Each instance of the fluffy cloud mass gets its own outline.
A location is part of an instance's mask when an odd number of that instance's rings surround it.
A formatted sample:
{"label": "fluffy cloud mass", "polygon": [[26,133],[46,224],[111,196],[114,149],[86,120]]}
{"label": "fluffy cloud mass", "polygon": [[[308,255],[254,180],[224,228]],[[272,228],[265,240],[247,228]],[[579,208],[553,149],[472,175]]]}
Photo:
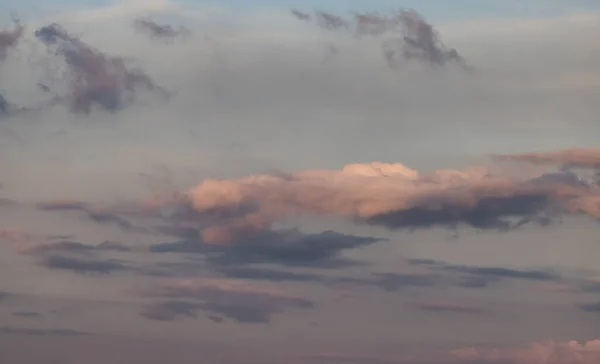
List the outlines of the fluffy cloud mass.
{"label": "fluffy cloud mass", "polygon": [[205,241],[218,243],[234,241],[240,236],[263,230],[282,217],[298,214],[331,214],[345,216],[360,222],[396,229],[404,228],[411,229],[434,227],[456,227],[463,224],[474,228],[505,230],[533,221],[547,224],[553,212],[575,212],[581,210],[597,217],[595,210],[589,206],[598,198],[598,189],[576,179],[572,181],[544,176],[526,180],[513,179],[492,174],[483,169],[469,169],[464,171],[440,170],[430,174],[424,174],[400,164],[373,163],[347,165],[342,171],[313,170],[302,171],[285,175],[258,175],[232,180],[207,179],[188,193],[189,202],[195,213],[214,217],[215,223],[202,229],[202,236]]}

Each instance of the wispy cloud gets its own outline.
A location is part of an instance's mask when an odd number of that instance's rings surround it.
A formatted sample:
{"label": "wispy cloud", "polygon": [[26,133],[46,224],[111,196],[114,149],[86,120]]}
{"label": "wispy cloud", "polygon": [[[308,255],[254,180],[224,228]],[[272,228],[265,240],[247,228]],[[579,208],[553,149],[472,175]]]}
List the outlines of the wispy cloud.
{"label": "wispy cloud", "polygon": [[355,13],[353,19],[348,20],[341,16],[323,11],[316,11],[313,15],[297,10],[292,10],[292,15],[301,21],[313,22],[320,27],[331,31],[346,30],[352,32],[359,37],[370,36],[374,37],[388,35],[392,37],[382,41],[382,53],[389,66],[395,69],[401,66],[404,61],[416,61],[436,66],[441,66],[448,62],[455,62],[468,70],[466,63],[456,50],[447,48],[441,41],[437,32],[432,25],[425,21],[422,16],[414,10],[400,10],[387,15],[374,12],[360,13]]}
{"label": "wispy cloud", "polygon": [[151,19],[142,18],[134,19],[133,27],[140,32],[152,38],[157,39],[164,40],[168,40],[172,41],[176,38],[180,38],[190,36],[191,32],[188,28],[181,26],[177,27],[167,24],[160,24]]}
{"label": "wispy cloud", "polygon": [[69,34],[66,29],[54,23],[35,30],[35,35],[41,42],[54,51],[57,56],[62,58],[67,69],[66,82],[69,93],[65,96],[58,95],[52,103],[60,102],[65,98],[73,112],[90,113],[95,105],[107,111],[116,112],[134,102],[136,93],[140,90],[156,91],[163,97],[167,98],[169,93],[155,83],[146,73],[138,67],[131,67],[126,60],[121,57],[108,56],[99,50],[93,48],[76,37]]}
{"label": "wispy cloud", "polygon": [[[145,296],[167,298],[172,300],[151,305],[141,315],[154,320],[170,321],[180,316],[187,317],[196,317],[197,311],[203,311],[215,315],[220,315],[240,323],[257,323],[264,324],[270,321],[272,315],[291,309],[309,309],[315,306],[313,302],[307,299],[287,294],[276,289],[252,285],[242,281],[219,279],[200,279],[177,282],[169,285],[160,285],[144,293]],[[190,301],[180,301],[184,299]]]}

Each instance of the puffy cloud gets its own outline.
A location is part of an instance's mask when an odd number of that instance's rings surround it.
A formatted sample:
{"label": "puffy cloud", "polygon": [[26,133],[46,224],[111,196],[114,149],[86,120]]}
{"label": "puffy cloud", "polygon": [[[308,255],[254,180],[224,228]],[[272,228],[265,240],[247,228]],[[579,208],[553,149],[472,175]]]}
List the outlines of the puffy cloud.
{"label": "puffy cloud", "polygon": [[[109,56],[98,50],[93,48],[76,37],[69,34],[65,29],[54,22],[35,31],[35,36],[58,56],[62,58],[66,67],[65,80],[67,84],[68,92],[66,97],[56,96],[52,103],[53,105],[66,99],[72,111],[80,113],[90,113],[93,107],[97,106],[107,111],[116,112],[133,103],[137,92],[143,90],[158,92],[161,96],[166,98],[170,95],[161,87],[155,84],[153,80],[142,70],[138,67],[131,67],[122,57]],[[51,91],[53,87],[42,85]]]}
{"label": "puffy cloud", "polygon": [[[277,289],[252,285],[242,281],[219,279],[200,279],[179,282],[155,287],[143,293],[145,296],[167,298],[171,300],[151,305],[141,314],[145,317],[153,320],[171,321],[179,316],[190,317],[196,317],[197,311],[203,311],[213,315],[218,315],[226,317],[240,323],[268,323],[273,315],[288,309],[309,309],[314,307],[314,303],[309,300],[287,294]],[[183,299],[195,302],[180,301]]]}
{"label": "puffy cloud", "polygon": [[520,180],[496,176],[479,169],[471,169],[464,171],[441,170],[427,176],[399,164],[374,163],[362,165],[349,165],[340,171],[312,170],[293,173],[288,176],[258,175],[232,180],[207,179],[188,193],[190,205],[196,214],[213,217],[214,223],[200,229],[205,242],[223,243],[235,241],[239,237],[263,231],[273,222],[290,215],[305,214],[327,215],[332,214],[349,217],[359,222],[383,226],[393,229],[412,229],[466,225],[478,229],[507,230],[533,221],[543,224],[549,223],[553,212],[569,209],[573,211],[583,209],[585,203],[597,198],[590,188],[559,181],[531,180]]}

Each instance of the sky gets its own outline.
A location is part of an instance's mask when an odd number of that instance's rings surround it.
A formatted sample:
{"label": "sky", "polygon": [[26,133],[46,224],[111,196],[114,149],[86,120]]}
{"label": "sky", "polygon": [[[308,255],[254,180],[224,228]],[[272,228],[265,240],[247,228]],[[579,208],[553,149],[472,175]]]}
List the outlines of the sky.
{"label": "sky", "polygon": [[600,360],[600,244],[600,149],[598,145],[600,82],[600,10],[596,1],[369,1],[149,1],[2,1],[0,44],[0,363],[154,363],[453,364],[597,364]]}

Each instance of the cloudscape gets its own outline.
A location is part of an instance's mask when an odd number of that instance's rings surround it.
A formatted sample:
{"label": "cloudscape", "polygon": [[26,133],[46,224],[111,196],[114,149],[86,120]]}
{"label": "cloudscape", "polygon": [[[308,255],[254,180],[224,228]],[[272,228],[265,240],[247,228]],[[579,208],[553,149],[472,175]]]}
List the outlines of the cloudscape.
{"label": "cloudscape", "polygon": [[600,5],[582,0],[566,2],[481,0],[433,1],[209,1],[147,0],[20,2],[1,3],[0,42],[0,363],[179,363],[600,364],[600,122],[600,46],[594,37],[600,30]]}

